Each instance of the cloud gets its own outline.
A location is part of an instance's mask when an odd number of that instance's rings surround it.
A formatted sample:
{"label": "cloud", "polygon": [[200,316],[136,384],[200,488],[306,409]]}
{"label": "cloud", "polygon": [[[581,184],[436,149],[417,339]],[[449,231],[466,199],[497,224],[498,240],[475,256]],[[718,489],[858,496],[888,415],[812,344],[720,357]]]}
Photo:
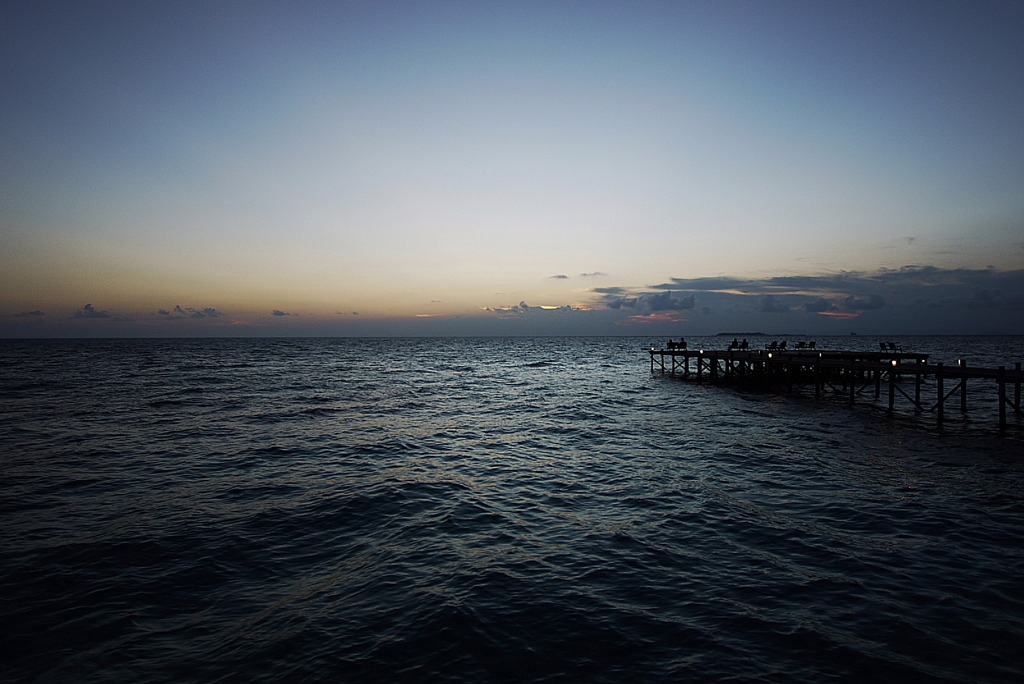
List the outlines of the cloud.
{"label": "cloud", "polygon": [[556,274],[558,275],[553,275],[548,277],[548,279],[558,279],[560,280],[569,279],[569,275],[560,274]]}
{"label": "cloud", "polygon": [[506,307],[486,307],[482,310],[489,312],[510,317],[526,315],[539,315],[548,314],[554,312],[575,312],[588,310],[581,307],[575,307],[569,304],[557,306],[544,305],[538,306],[528,305],[525,301],[521,301],[519,304]]}
{"label": "cloud", "polygon": [[741,279],[728,277],[704,277],[692,279],[670,278],[672,282],[653,286],[653,289],[680,290],[703,291],[722,291],[735,289],[745,283],[751,281],[745,281]]}
{"label": "cloud", "polygon": [[106,311],[95,309],[92,304],[86,304],[82,309],[75,312],[71,317],[76,319],[86,318],[97,319],[102,318],[104,319],[112,317],[110,313]]}
{"label": "cloud", "polygon": [[917,240],[917,238],[913,236],[904,236],[906,237],[896,238],[891,240],[882,245],[882,248],[887,249],[894,249],[902,246],[906,246],[908,247],[914,244]]}
{"label": "cloud", "polygon": [[276,309],[272,311],[272,315],[277,316],[298,316],[299,314],[292,313],[286,312]]}
{"label": "cloud", "polygon": [[638,309],[652,312],[659,311],[676,311],[693,309],[696,305],[696,300],[693,294],[680,297],[674,292],[645,293],[634,296],[623,296],[624,288],[598,288],[594,290],[604,294],[603,303],[610,309]]}
{"label": "cloud", "polygon": [[525,314],[532,308],[524,302],[526,301],[522,301],[517,305],[513,305],[506,307],[489,307],[485,308],[485,311],[508,314]]}
{"label": "cloud", "polygon": [[693,309],[695,305],[695,296],[692,294],[680,298],[675,296],[673,292],[665,292],[649,296],[645,302],[646,306],[652,311],[659,311],[678,310]]}
{"label": "cloud", "polygon": [[33,311],[23,312],[11,315],[14,317],[19,318],[40,317],[45,316],[44,312],[39,310],[35,310]]}
{"label": "cloud", "polygon": [[788,307],[787,307],[776,300],[775,295],[769,294],[761,296],[758,304],[757,311],[765,313],[784,313],[788,311]]}
{"label": "cloud", "polygon": [[604,272],[595,271],[590,273],[581,273],[580,276],[585,278],[602,277],[606,277],[608,274]]}
{"label": "cloud", "polygon": [[173,310],[173,312],[162,309],[158,310],[158,314],[174,319],[189,318],[213,318],[225,315],[216,309],[211,307],[207,307],[202,309],[198,309],[191,307],[183,307],[176,305]]}
{"label": "cloud", "polygon": [[885,304],[884,299],[880,296],[876,294],[870,294],[863,297],[856,297],[852,295],[843,298],[842,303],[843,307],[848,310],[859,310],[861,311],[882,308]]}
{"label": "cloud", "polygon": [[985,309],[1024,314],[1024,292],[1005,292],[995,289],[976,287],[971,290],[970,296],[957,301],[958,306],[975,309]]}
{"label": "cloud", "polygon": [[836,308],[834,303],[824,298],[820,298],[816,300],[804,303],[801,307],[803,310],[812,313],[822,313],[832,311]]}
{"label": "cloud", "polygon": [[[671,278],[668,282],[646,287],[611,286],[591,289],[597,303],[612,311],[640,310],[652,312],[693,308],[695,295],[699,294],[704,306],[713,305],[718,314],[771,314],[787,312],[818,315],[835,319],[848,319],[870,314],[894,324],[912,317],[920,321],[924,310],[968,308],[976,314],[986,311],[1024,315],[1024,270],[1000,271],[993,269],[947,269],[928,265],[911,264],[896,268],[881,268],[874,271],[848,271],[803,275],[791,275],[762,278],[744,278],[727,275],[695,278]],[[998,319],[993,318],[992,329],[998,328]],[[753,306],[749,305],[749,297],[757,298]],[[884,319],[874,312],[888,312]]]}

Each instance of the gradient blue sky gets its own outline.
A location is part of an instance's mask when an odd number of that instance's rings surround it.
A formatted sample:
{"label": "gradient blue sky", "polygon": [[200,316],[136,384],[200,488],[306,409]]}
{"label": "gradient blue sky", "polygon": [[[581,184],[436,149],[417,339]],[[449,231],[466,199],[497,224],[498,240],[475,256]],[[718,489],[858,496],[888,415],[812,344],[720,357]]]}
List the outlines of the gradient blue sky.
{"label": "gradient blue sky", "polygon": [[704,334],[726,331],[837,333],[1024,333],[1024,2],[216,2],[24,2],[6,4],[0,24],[0,191],[0,336],[595,334]]}

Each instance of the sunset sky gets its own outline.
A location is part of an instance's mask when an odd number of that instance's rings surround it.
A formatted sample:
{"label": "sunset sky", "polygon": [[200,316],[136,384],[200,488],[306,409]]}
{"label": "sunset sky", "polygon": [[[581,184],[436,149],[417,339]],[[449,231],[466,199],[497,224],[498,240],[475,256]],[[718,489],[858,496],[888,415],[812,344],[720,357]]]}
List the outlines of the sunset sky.
{"label": "sunset sky", "polygon": [[0,18],[0,336],[708,334],[724,331],[890,334],[1024,333],[1024,3],[1015,1],[419,2],[135,2],[7,2]]}

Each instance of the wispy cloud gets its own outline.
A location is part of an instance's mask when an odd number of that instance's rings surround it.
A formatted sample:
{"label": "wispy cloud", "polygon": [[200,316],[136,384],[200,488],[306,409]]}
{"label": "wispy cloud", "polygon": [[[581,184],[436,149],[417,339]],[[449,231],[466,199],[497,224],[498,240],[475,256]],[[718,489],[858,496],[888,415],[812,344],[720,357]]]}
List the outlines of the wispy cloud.
{"label": "wispy cloud", "polygon": [[276,309],[272,311],[272,315],[280,317],[291,316],[299,316],[299,314],[287,312],[280,310]]}
{"label": "wispy cloud", "polygon": [[587,309],[567,304],[558,306],[544,306],[546,305],[534,306],[528,305],[524,300],[518,304],[505,307],[484,307],[484,311],[498,314],[503,317],[531,315],[541,315],[560,312],[565,313],[580,311],[586,311]]}
{"label": "wispy cloud", "polygon": [[43,317],[46,314],[40,310],[35,310],[33,311],[23,312],[12,314],[13,317],[18,318]]}

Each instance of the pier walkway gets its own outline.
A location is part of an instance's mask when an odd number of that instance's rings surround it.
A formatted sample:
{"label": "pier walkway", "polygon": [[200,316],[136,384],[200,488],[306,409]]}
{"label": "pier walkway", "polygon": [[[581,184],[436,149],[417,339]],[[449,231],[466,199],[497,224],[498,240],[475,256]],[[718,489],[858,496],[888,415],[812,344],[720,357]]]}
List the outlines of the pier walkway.
{"label": "pier walkway", "polygon": [[701,382],[723,382],[752,384],[766,388],[783,387],[792,390],[795,385],[814,388],[815,398],[820,399],[825,393],[844,395],[851,405],[866,394],[879,401],[885,385],[889,413],[895,411],[898,397],[901,403],[909,402],[917,412],[935,412],[937,424],[942,425],[949,400],[956,395],[959,400],[959,411],[968,412],[968,381],[985,381],[996,390],[999,428],[1005,432],[1009,411],[1022,416],[1021,389],[1024,378],[1020,361],[1012,367],[989,368],[928,362],[928,354],[893,350],[874,352],[861,351],[791,350],[690,350],[678,348],[658,349],[652,347],[649,351],[652,374],[657,370]]}

